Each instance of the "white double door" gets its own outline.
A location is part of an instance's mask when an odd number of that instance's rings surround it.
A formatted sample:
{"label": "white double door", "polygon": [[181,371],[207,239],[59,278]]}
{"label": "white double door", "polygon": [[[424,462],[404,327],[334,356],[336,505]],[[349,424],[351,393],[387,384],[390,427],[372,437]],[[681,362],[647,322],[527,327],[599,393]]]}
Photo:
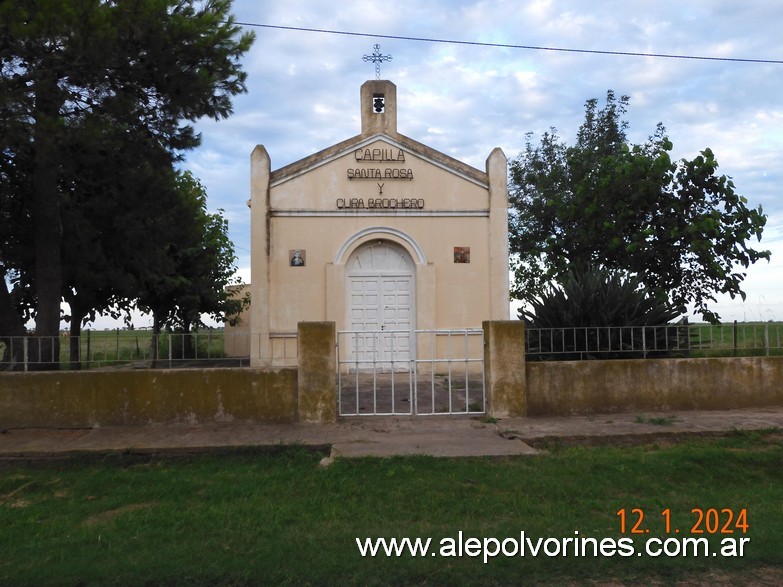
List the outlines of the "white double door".
{"label": "white double door", "polygon": [[384,370],[407,370],[413,353],[412,347],[414,320],[414,281],[409,261],[404,252],[390,245],[375,245],[355,256],[348,275],[349,305],[349,330],[354,331],[349,350],[350,360],[362,368],[374,368]]}

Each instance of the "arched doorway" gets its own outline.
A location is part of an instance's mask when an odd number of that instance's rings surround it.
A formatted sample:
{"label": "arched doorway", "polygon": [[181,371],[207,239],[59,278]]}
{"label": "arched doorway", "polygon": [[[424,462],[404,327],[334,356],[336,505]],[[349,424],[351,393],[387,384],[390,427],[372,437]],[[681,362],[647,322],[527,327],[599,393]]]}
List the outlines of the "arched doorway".
{"label": "arched doorway", "polygon": [[350,345],[350,359],[358,368],[407,369],[413,354],[413,333],[415,326],[415,276],[413,260],[404,248],[387,240],[378,240],[362,245],[350,257],[346,265],[347,321],[348,330],[353,333]]}

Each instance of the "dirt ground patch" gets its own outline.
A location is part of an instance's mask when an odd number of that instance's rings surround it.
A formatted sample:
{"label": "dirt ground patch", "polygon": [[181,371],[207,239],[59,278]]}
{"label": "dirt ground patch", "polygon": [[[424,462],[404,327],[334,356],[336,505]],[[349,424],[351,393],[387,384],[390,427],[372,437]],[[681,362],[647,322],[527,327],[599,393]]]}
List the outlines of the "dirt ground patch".
{"label": "dirt ground patch", "polygon": [[118,516],[126,512],[134,511],[148,508],[153,506],[155,504],[149,503],[141,503],[137,504],[131,504],[118,508],[102,512],[88,517],[82,522],[82,526],[89,527],[110,522]]}

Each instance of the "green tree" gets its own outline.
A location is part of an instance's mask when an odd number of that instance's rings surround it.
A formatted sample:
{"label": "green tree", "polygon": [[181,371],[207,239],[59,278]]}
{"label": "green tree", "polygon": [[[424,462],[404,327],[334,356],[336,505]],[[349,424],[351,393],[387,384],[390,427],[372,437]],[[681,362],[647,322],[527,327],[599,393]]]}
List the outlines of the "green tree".
{"label": "green tree", "polygon": [[159,254],[167,238],[170,210],[176,203],[175,185],[176,179],[171,154],[139,133],[129,134],[96,116],[71,126],[67,144],[68,166],[62,172],[61,191],[65,197],[62,212],[64,241],[63,250],[63,296],[70,308],[70,315],[65,318],[70,322],[71,368],[79,368],[79,341],[82,325],[95,319],[97,315],[127,316],[142,288],[152,274],[168,269],[167,262]]}
{"label": "green tree", "polygon": [[744,297],[741,285],[747,273],[742,271],[760,259],[769,259],[771,253],[753,249],[749,243],[754,237],[760,241],[766,218],[761,208],[748,208],[746,198],[736,193],[732,179],[716,175],[718,164],[711,150],[707,148],[692,160],[671,161],[669,153],[673,147],[661,123],[644,144],[631,144],[627,138],[624,117],[630,98],[608,91],[604,108],[599,109],[597,99],[588,100],[575,145],[568,147],[553,128],[542,136],[540,144],[534,145],[529,134],[525,150],[510,165],[510,205],[509,235],[515,278],[512,296],[529,302],[541,295],[547,284],[575,268],[582,270],[592,266],[636,275],[655,298],[665,297],[681,311],[690,303],[707,321],[716,322],[720,317],[708,307],[718,293]]}
{"label": "green tree", "polygon": [[29,300],[24,299],[24,291],[20,284],[22,274],[18,268],[31,264],[32,256],[25,237],[32,233],[32,226],[24,205],[25,199],[16,192],[5,188],[5,186],[20,185],[29,172],[24,166],[28,160],[11,156],[8,149],[0,146],[1,152],[4,156],[0,157],[0,343],[4,344],[0,358],[0,369],[21,368],[23,357],[23,350],[21,338],[27,335],[25,324],[28,315]]}
{"label": "green tree", "polygon": [[182,336],[183,359],[192,356],[191,332],[193,327],[202,325],[202,315],[207,315],[217,321],[231,321],[237,318],[243,307],[243,301],[232,298],[227,290],[228,286],[237,284],[234,247],[228,237],[228,224],[221,211],[209,213],[206,206],[207,196],[203,185],[188,172],[177,173],[174,191],[177,201],[170,208],[167,219],[166,242],[158,253],[165,262],[157,264],[162,270],[151,274],[142,286],[138,301],[139,308],[153,314],[153,334],[156,338],[163,328],[176,329]]}
{"label": "green tree", "polygon": [[[131,133],[142,133],[173,154],[197,146],[200,140],[189,123],[206,116],[218,119],[230,115],[232,96],[245,91],[245,75],[238,62],[252,44],[252,34],[243,34],[230,15],[230,0],[126,0],[20,0],[0,3],[0,138],[4,158],[27,172],[8,176],[11,182],[0,185],[4,199],[26,198],[23,208],[31,226],[32,269],[20,279],[32,287],[37,334],[48,338],[58,335],[64,282],[63,267],[63,209],[67,196],[62,192],[63,155],[70,121],[86,113],[100,114]],[[29,268],[5,266],[6,271],[26,272]]]}

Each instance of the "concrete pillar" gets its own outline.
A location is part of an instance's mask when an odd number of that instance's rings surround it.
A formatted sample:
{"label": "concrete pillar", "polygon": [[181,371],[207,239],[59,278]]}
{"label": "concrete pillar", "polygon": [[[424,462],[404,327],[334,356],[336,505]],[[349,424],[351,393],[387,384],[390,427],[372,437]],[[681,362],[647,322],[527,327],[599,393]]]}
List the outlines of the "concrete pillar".
{"label": "concrete pillar", "polygon": [[337,418],[337,382],[336,359],[336,327],[334,322],[299,322],[297,338],[298,352],[298,413],[300,422],[335,423]]}
{"label": "concrete pillar", "polygon": [[487,414],[497,418],[510,417],[522,417],[527,415],[524,337],[524,321],[483,321],[484,339],[485,384],[487,399]]}
{"label": "concrete pillar", "polygon": [[269,256],[270,252],[269,211],[271,161],[266,149],[261,145],[257,145],[251,155],[251,279],[250,328],[250,351],[251,367],[270,366],[272,356],[270,338],[269,291],[270,293]]}
{"label": "concrete pillar", "polygon": [[508,320],[510,314],[509,297],[509,258],[508,235],[508,206],[507,159],[503,152],[500,148],[495,148],[487,159],[486,168],[489,181],[489,250],[490,320]]}

